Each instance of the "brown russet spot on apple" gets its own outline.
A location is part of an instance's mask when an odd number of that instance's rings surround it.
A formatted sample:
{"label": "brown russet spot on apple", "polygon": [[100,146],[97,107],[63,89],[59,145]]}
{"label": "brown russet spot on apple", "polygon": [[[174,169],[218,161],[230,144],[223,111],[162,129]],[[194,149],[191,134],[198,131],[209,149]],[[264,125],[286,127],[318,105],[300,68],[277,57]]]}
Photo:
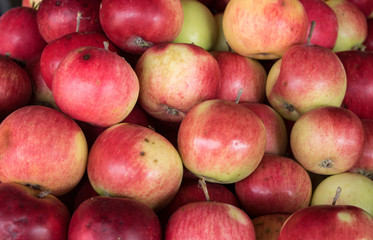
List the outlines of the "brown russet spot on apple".
{"label": "brown russet spot on apple", "polygon": [[145,142],[149,142],[149,139],[145,138],[145,140],[144,138]]}
{"label": "brown russet spot on apple", "polygon": [[140,153],[141,156],[144,156],[145,154],[144,150],[143,152],[142,150]]}
{"label": "brown russet spot on apple", "polygon": [[156,159],[154,159],[153,162],[156,163],[159,161]]}

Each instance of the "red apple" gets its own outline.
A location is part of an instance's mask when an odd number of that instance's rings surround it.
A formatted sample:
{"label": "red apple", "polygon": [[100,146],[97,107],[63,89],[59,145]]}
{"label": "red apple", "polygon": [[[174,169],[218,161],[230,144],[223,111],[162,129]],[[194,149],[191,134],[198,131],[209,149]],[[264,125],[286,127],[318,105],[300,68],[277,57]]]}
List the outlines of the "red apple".
{"label": "red apple", "polygon": [[217,51],[212,53],[219,65],[221,76],[219,91],[215,98],[236,101],[238,92],[242,89],[242,94],[239,99],[240,102],[264,102],[265,96],[265,89],[267,74],[263,66],[257,61],[240,55],[236,53],[224,51]]}
{"label": "red apple", "polygon": [[366,18],[372,18],[373,16],[373,2],[370,0],[347,0],[349,1],[358,7],[364,14]]}
{"label": "red apple", "polygon": [[265,127],[259,117],[245,107],[228,100],[213,99],[215,100],[208,100],[198,104],[189,111],[181,123],[178,134],[178,149],[184,164],[186,168],[199,177],[204,177],[208,182],[229,183],[233,183],[245,178],[252,173],[259,164],[264,154],[266,142]]}
{"label": "red apple", "polygon": [[255,229],[256,240],[278,240],[278,238],[282,226],[286,220],[290,215],[291,214],[270,214],[268,215],[259,216],[257,217],[252,219],[253,224]]}
{"label": "red apple", "polygon": [[165,232],[165,240],[184,240],[188,239],[201,240],[214,240],[219,239],[242,240],[255,240],[255,231],[251,220],[244,211],[232,205],[218,202],[196,202],[187,204],[178,209],[171,217],[167,224]]}
{"label": "red apple", "polygon": [[26,62],[30,60],[35,57],[42,52],[47,43],[43,39],[39,32],[37,24],[37,10],[27,7],[14,7],[5,12],[0,18],[0,30],[1,34],[0,43],[0,55],[6,55],[10,57],[19,61]]}
{"label": "red apple", "polygon": [[296,212],[289,217],[284,224],[280,232],[278,240],[300,239],[304,240],[325,239],[373,239],[373,218],[365,211],[360,208],[354,206],[344,205],[335,206],[331,205],[321,205],[319,206],[313,206],[302,209]]}
{"label": "red apple", "polygon": [[141,54],[150,47],[165,42],[171,42],[177,37],[181,30],[183,22],[183,10],[180,0],[167,0],[145,1],[119,0],[102,0],[100,11],[100,22],[105,33],[111,41],[124,51],[132,53]]}
{"label": "red apple", "polygon": [[0,125],[0,160],[0,181],[5,182],[18,182],[28,184],[44,190],[45,189],[51,190],[52,194],[59,196],[73,189],[78,183],[82,177],[86,168],[86,162],[88,153],[86,140],[82,131],[74,121],[56,110],[48,107],[34,105],[21,108],[13,112],[4,119]]}
{"label": "red apple", "polygon": [[75,211],[71,218],[68,233],[68,238],[69,240],[122,239],[138,239],[161,240],[162,233],[160,223],[158,218],[154,211],[150,207],[143,203],[132,199],[107,197],[93,197],[83,202]]}
{"label": "red apple", "polygon": [[290,146],[295,159],[307,170],[314,173],[328,175],[335,174],[347,171],[357,162],[363,152],[365,139],[363,126],[361,121],[356,114],[345,108],[328,106],[323,106],[310,111],[301,116],[295,123],[291,131],[290,138]]}
{"label": "red apple", "polygon": [[251,217],[255,217],[270,214],[283,213],[290,214],[309,205],[311,199],[312,189],[311,179],[305,169],[295,161],[289,158],[271,154],[265,154],[257,169],[250,175],[246,178],[240,181],[235,183],[235,193],[244,211]]}
{"label": "red apple", "polygon": [[66,206],[54,196],[45,192],[16,183],[0,183],[0,239],[15,239],[62,240],[67,239],[68,227],[70,219],[70,214]]}
{"label": "red apple", "polygon": [[27,72],[14,61],[8,57],[0,56],[0,121],[4,118],[9,114],[19,108],[27,105],[28,104],[32,94],[32,85],[30,79]]}
{"label": "red apple", "polygon": [[43,0],[40,4],[37,13],[37,24],[41,35],[44,39],[48,43],[65,35],[74,32],[96,32],[101,31],[101,25],[99,19],[99,12],[101,0]]}
{"label": "red apple", "polygon": [[345,96],[343,100],[343,106],[355,113],[355,114],[361,118],[373,119],[373,52],[368,51],[353,50],[345,51],[336,53],[343,65],[346,72],[347,80],[347,87]]}
{"label": "red apple", "polygon": [[130,113],[137,101],[139,90],[139,84],[138,79],[133,69],[123,58],[116,54],[105,49],[94,47],[80,47],[69,52],[61,62],[56,71],[53,80],[52,90],[57,106],[65,113],[74,119],[89,123],[103,127],[108,127],[120,122]]}
{"label": "red apple", "polygon": [[368,51],[373,51],[373,18],[369,18],[371,19],[367,19],[367,25],[368,29],[367,36],[364,41],[363,44]]}
{"label": "red apple", "polygon": [[167,43],[155,46],[149,49],[142,55],[137,63],[135,70],[139,79],[140,87],[139,101],[144,110],[154,117],[163,121],[180,122],[191,108],[202,101],[215,98],[219,88],[220,76],[219,65],[214,57],[207,51],[202,48],[192,44],[178,43]]}
{"label": "red apple", "polygon": [[105,195],[121,197],[127,197],[141,201],[154,209],[160,209],[167,205],[176,194],[180,186],[183,174],[183,165],[179,154],[172,144],[161,135],[150,129],[139,125],[126,123],[119,123],[105,130],[95,141],[90,151],[87,168],[88,176],[93,188],[101,195]]}

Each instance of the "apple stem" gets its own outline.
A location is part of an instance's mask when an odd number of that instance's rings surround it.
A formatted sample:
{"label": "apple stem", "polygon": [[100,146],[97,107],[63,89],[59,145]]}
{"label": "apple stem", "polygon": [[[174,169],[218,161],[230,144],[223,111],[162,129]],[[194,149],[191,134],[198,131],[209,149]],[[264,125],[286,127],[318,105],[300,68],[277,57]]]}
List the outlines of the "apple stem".
{"label": "apple stem", "polygon": [[311,22],[309,33],[307,39],[307,45],[310,45],[311,38],[314,30],[314,28],[316,24],[316,23],[314,20],[312,21]]}
{"label": "apple stem", "polygon": [[48,190],[44,190],[39,193],[37,197],[39,198],[43,198],[50,194],[51,192],[51,190],[47,189]]}
{"label": "apple stem", "polygon": [[107,41],[103,41],[104,49],[106,50],[110,50],[108,49],[109,47],[109,42]]}
{"label": "apple stem", "polygon": [[78,10],[77,17],[77,21],[76,32],[79,32],[80,24],[82,13],[79,11]]}
{"label": "apple stem", "polygon": [[244,89],[240,88],[237,95],[235,102],[237,104],[238,104],[241,96],[243,92],[243,90]]}
{"label": "apple stem", "polygon": [[210,201],[209,193],[208,192],[206,182],[204,177],[203,177],[199,179],[199,185],[202,189],[204,193],[206,200],[206,201]]}
{"label": "apple stem", "polygon": [[38,9],[39,6],[41,2],[39,2],[35,4],[34,0],[32,3],[32,8],[34,9]]}
{"label": "apple stem", "polygon": [[340,186],[338,186],[336,192],[336,193],[333,199],[332,204],[332,205],[336,205],[336,203],[341,193],[342,189]]}

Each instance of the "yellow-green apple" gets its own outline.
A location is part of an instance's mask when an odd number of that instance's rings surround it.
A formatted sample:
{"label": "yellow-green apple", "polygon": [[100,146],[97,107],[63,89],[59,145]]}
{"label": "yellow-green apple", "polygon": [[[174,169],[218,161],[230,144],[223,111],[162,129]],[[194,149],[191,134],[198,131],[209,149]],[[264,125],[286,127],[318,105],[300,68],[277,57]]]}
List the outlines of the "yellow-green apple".
{"label": "yellow-green apple", "polygon": [[17,182],[27,184],[43,190],[50,190],[53,195],[59,196],[73,189],[78,183],[82,177],[85,171],[88,152],[85,136],[80,128],[74,121],[55,109],[47,107],[35,105],[23,107],[13,112],[4,119],[0,125],[0,160],[0,182]]}
{"label": "yellow-green apple", "polygon": [[229,183],[233,183],[242,180],[251,174],[257,167],[262,159],[265,151],[266,139],[266,132],[264,124],[258,116],[245,107],[228,100],[215,99],[213,100],[207,100],[194,106],[186,115],[182,121],[178,133],[178,149],[185,167],[200,178],[205,178],[208,182]]}
{"label": "yellow-green apple", "polygon": [[88,239],[92,240],[107,239],[138,239],[161,240],[162,233],[161,230],[160,222],[156,214],[150,207],[143,203],[134,199],[96,196],[86,200],[80,204],[78,208],[74,212],[71,218],[68,231],[68,240],[77,240]]}
{"label": "yellow-green apple", "polygon": [[357,173],[343,172],[343,173],[332,175],[326,178],[318,185],[314,191],[312,196],[311,205],[317,205],[332,204],[337,188],[340,187],[341,189],[340,195],[335,203],[337,205],[352,205],[360,208],[366,210],[373,218],[373,181],[370,179],[362,175]]}
{"label": "yellow-green apple", "polygon": [[345,96],[343,102],[343,106],[350,110],[362,119],[366,118],[369,119],[373,119],[373,52],[369,51],[353,50],[346,51],[342,51],[336,53],[343,65],[346,72],[347,80],[347,87]]}
{"label": "yellow-green apple", "polygon": [[311,180],[307,172],[302,166],[292,159],[274,154],[265,154],[259,165],[254,172],[244,179],[235,183],[235,193],[240,203],[242,209],[251,217],[256,217],[269,214],[283,213],[290,214],[300,209],[308,206],[311,200],[312,188]]}
{"label": "yellow-green apple", "polygon": [[229,51],[231,50],[226,40],[223,30],[222,23],[223,17],[223,13],[222,12],[214,14],[214,17],[217,28],[217,33],[216,40],[210,51]]}
{"label": "yellow-green apple", "polygon": [[362,154],[359,159],[352,168],[349,169],[349,172],[352,172],[361,174],[368,177],[373,180],[373,119],[362,119],[363,126],[365,134],[365,138],[364,149]]}
{"label": "yellow-green apple", "polygon": [[99,13],[101,0],[78,0],[80,1],[72,0],[42,0],[37,11],[36,20],[39,31],[44,40],[48,43],[65,35],[74,32],[98,32],[102,30],[99,18]]}
{"label": "yellow-green apple", "polygon": [[320,46],[306,43],[308,44],[300,44],[290,47],[285,53],[281,59],[276,61],[269,71],[266,84],[266,95],[270,104],[283,118],[295,121],[302,115],[311,110],[321,106],[340,106],[345,96],[347,85],[346,73],[342,63],[335,53],[330,49]]}
{"label": "yellow-green apple", "polygon": [[209,201],[186,204],[174,212],[167,224],[165,232],[165,240],[184,240],[188,239],[199,240],[214,240],[219,239],[242,240],[255,240],[255,232],[253,224],[248,215],[241,209],[235,206],[225,203]]}
{"label": "yellow-green apple", "polygon": [[154,117],[163,121],[180,122],[191,108],[202,101],[216,98],[219,89],[220,77],[220,72],[219,65],[215,58],[206,50],[196,45],[183,43],[166,43],[152,47],[145,52],[138,61],[135,68],[140,84],[140,88],[139,101],[144,110]]}
{"label": "yellow-green apple", "polygon": [[278,237],[282,226],[286,220],[290,215],[291,214],[282,214],[278,213],[280,214],[270,214],[256,217],[252,219],[252,222],[254,226],[256,238],[256,240],[278,240]]}
{"label": "yellow-green apple", "polygon": [[139,91],[139,82],[136,74],[132,67],[120,56],[108,50],[101,48],[87,46],[74,49],[65,56],[56,69],[52,82],[52,92],[57,106],[66,114],[74,119],[93,124],[98,126],[105,127],[111,126],[123,120],[131,111],[137,102]]}
{"label": "yellow-green apple", "polygon": [[113,43],[126,52],[137,54],[141,54],[151,46],[166,42],[171,42],[177,37],[181,30],[183,25],[183,10],[180,0],[162,0],[150,1],[114,0],[102,0],[100,11],[100,21],[104,32]]}
{"label": "yellow-green apple", "polygon": [[338,31],[337,38],[333,51],[337,52],[342,51],[354,49],[358,49],[362,44],[367,36],[367,20],[365,16],[361,10],[348,0],[327,0],[325,4],[329,5],[336,14],[338,23]]}
{"label": "yellow-green apple", "polygon": [[216,41],[217,35],[217,26],[213,15],[209,8],[202,3],[197,0],[181,0],[183,12],[183,23],[182,28],[180,32],[173,42],[178,43],[185,43],[194,44],[203,48],[206,50],[211,50]]}
{"label": "yellow-green apple", "polygon": [[362,123],[358,116],[349,110],[341,107],[323,106],[310,111],[301,116],[295,123],[290,134],[290,147],[295,158],[306,170],[319,174],[330,175],[344,172],[350,169],[358,160],[363,153],[365,137]]}
{"label": "yellow-green apple", "polygon": [[369,18],[368,20],[367,18],[367,25],[368,29],[367,36],[363,43],[363,45],[367,51],[373,51],[373,18]]}
{"label": "yellow-green apple", "polygon": [[266,131],[266,144],[265,153],[268,153],[280,155],[285,155],[287,152],[289,144],[288,131],[284,120],[273,108],[266,104],[262,103],[251,103],[248,102],[244,103],[239,103],[247,108],[256,114],[262,121],[265,127]]}
{"label": "yellow-green apple", "polygon": [[336,42],[338,31],[338,23],[336,15],[334,11],[326,4],[324,0],[300,0],[307,14],[309,22],[309,30],[311,27],[312,21],[315,21],[315,25],[313,29],[312,36],[310,40],[310,43],[322,46],[330,49],[334,49],[333,48]]}
{"label": "yellow-green apple", "polygon": [[264,0],[260,1],[252,0],[230,0],[225,9],[223,17],[223,30],[227,41],[230,47],[236,52],[241,55],[258,59],[275,59],[280,58],[289,47],[295,44],[302,43],[306,40],[308,28],[308,18],[303,6],[298,0]]}
{"label": "yellow-green apple", "polygon": [[370,0],[347,0],[349,1],[358,7],[364,14],[366,18],[373,18],[373,2]]}
{"label": "yellow-green apple", "polygon": [[0,55],[6,55],[10,57],[19,61],[26,62],[30,60],[35,57],[42,52],[47,43],[43,39],[39,32],[37,24],[37,10],[27,7],[14,7],[5,12],[0,18],[0,30],[1,34],[0,43]]}
{"label": "yellow-green apple", "polygon": [[66,240],[70,218],[70,213],[66,206],[58,199],[53,195],[49,194],[46,192],[16,183],[0,183],[0,239],[20,239],[59,240]]}
{"label": "yellow-green apple", "polygon": [[40,62],[41,73],[45,82],[49,89],[52,89],[52,82],[54,74],[59,64],[62,60],[70,51],[79,47],[88,46],[96,47],[101,48],[106,48],[113,52],[117,52],[117,49],[109,40],[103,33],[93,32],[73,32],[56,39],[47,44],[47,45],[42,52]]}
{"label": "yellow-green apple", "polygon": [[22,6],[25,7],[35,8],[37,10],[42,0],[22,0]]}
{"label": "yellow-green apple", "polygon": [[332,205],[322,205],[318,206],[311,206],[297,211],[288,218],[281,229],[278,240],[300,239],[304,240],[327,239],[373,239],[373,218],[367,212],[360,208],[354,206],[344,205],[340,205],[336,206]]}
{"label": "yellow-green apple", "polygon": [[183,174],[183,165],[179,154],[175,148],[165,137],[146,127],[134,124],[126,123],[119,123],[105,130],[96,140],[91,148],[88,160],[87,170],[88,176],[93,188],[101,195],[106,195],[120,197],[127,197],[141,201],[154,209],[159,210],[168,204],[176,194],[180,186]]}
{"label": "yellow-green apple", "polygon": [[27,72],[20,66],[10,58],[4,56],[0,56],[0,121],[12,112],[19,108],[27,105],[28,104],[32,94],[32,86],[30,78]]}
{"label": "yellow-green apple", "polygon": [[259,61],[246,57],[240,55],[236,53],[224,51],[214,51],[210,53],[215,57],[219,65],[221,77],[219,90],[216,98],[234,101],[237,99],[238,92],[242,89],[242,94],[240,95],[239,102],[264,102],[265,98],[265,90],[267,74],[264,68]]}

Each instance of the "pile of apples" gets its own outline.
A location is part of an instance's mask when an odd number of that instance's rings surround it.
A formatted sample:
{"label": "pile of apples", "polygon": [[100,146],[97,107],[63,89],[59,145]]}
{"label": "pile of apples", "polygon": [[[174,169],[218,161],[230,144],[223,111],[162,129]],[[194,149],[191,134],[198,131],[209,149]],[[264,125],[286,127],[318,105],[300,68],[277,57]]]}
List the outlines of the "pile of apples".
{"label": "pile of apples", "polygon": [[259,239],[373,239],[373,2],[354,0],[138,0],[24,0],[22,6],[10,9],[0,17],[0,239],[167,239],[228,239],[232,240]]}

